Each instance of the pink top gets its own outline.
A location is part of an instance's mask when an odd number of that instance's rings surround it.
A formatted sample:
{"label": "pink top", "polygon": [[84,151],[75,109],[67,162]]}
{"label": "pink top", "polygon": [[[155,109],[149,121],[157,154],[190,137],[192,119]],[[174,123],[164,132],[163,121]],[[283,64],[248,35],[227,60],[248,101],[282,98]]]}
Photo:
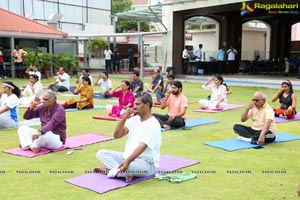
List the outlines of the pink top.
{"label": "pink top", "polygon": [[120,112],[123,108],[125,106],[129,104],[130,102],[130,105],[131,109],[134,105],[134,95],[132,91],[130,90],[128,90],[124,96],[124,92],[122,90],[118,90],[110,95],[110,96],[120,98],[118,99],[119,103],[119,106],[113,106],[112,109],[112,115],[117,117],[121,117]]}
{"label": "pink top", "polygon": [[[176,96],[172,94],[171,94],[168,99],[167,103],[168,109],[168,114],[169,116],[173,116],[177,114],[181,111],[182,108],[187,108],[188,106],[188,101],[186,96],[182,94],[178,95],[180,96]],[[181,117],[185,120],[186,120],[186,113]]]}

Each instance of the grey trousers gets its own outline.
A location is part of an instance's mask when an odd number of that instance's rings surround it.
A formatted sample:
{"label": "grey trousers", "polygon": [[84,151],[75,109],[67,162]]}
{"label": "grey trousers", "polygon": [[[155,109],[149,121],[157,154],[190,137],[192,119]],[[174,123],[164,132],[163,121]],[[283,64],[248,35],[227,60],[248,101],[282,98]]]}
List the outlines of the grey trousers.
{"label": "grey trousers", "polygon": [[108,150],[99,150],[96,155],[98,161],[108,169],[110,170],[108,174],[108,178],[121,177],[135,176],[138,177],[149,176],[154,174],[156,170],[155,167],[153,160],[151,157],[139,157],[137,158],[129,164],[128,168],[125,173],[122,173],[118,172],[118,168],[121,162],[125,160],[123,157],[121,152],[114,151]]}

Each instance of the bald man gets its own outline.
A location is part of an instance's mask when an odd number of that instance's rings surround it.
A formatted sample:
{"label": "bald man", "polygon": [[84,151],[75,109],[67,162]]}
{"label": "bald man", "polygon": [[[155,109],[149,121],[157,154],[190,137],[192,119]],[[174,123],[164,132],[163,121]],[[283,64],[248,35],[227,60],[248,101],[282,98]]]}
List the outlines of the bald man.
{"label": "bald man", "polygon": [[266,95],[262,92],[255,92],[253,96],[252,101],[246,109],[242,114],[241,118],[241,122],[246,122],[250,117],[252,121],[252,126],[250,127],[244,125],[236,124],[233,127],[234,132],[239,135],[238,139],[251,142],[253,144],[261,144],[273,142],[275,141],[276,125],[274,119],[274,112],[272,108],[266,101]]}

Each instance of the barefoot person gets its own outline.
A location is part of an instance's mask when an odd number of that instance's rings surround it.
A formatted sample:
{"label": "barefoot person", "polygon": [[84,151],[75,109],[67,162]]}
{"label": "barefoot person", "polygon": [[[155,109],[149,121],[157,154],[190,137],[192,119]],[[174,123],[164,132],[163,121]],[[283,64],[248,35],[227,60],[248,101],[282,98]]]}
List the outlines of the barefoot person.
{"label": "barefoot person", "polygon": [[[121,138],[128,134],[124,153],[108,150],[99,150],[96,156],[98,160],[105,168],[98,167],[94,168],[94,172],[107,174],[108,178],[123,177],[125,178],[126,182],[132,181],[133,177],[140,177],[154,175],[159,166],[161,138],[161,129],[159,123],[151,113],[152,103],[152,99],[151,95],[145,92],[138,92],[135,97],[134,108],[128,108],[123,117],[117,125],[114,132],[114,138]],[[136,117],[131,115],[136,114]]]}
{"label": "barefoot person", "polygon": [[182,94],[182,83],[179,81],[174,81],[172,85],[172,90],[170,90],[162,100],[160,107],[162,109],[166,109],[164,108],[168,107],[168,112],[166,115],[154,114],[154,115],[158,120],[163,128],[167,129],[174,128],[184,127],[185,125],[186,117],[186,113],[188,102],[186,96]]}
{"label": "barefoot person", "polygon": [[234,132],[239,135],[238,139],[251,142],[253,144],[261,144],[270,143],[275,141],[276,125],[274,121],[275,115],[274,117],[274,112],[272,108],[266,101],[266,95],[261,92],[255,92],[252,101],[246,109],[242,114],[241,118],[241,122],[246,122],[250,117],[252,120],[252,126],[250,127],[243,125],[239,124],[235,124],[233,127]]}
{"label": "barefoot person", "polygon": [[[41,129],[37,130],[26,126],[19,126],[18,132],[20,143],[20,147],[25,150],[25,149],[29,149],[36,153],[40,152],[40,148],[55,149],[62,147],[66,140],[66,118],[64,109],[61,105],[56,102],[56,94],[53,92],[45,92],[41,100],[40,98],[36,97],[29,107],[25,112],[23,117],[27,120],[39,117],[41,122]],[[42,105],[38,104],[42,103]]]}
{"label": "barefoot person", "polygon": [[284,80],[281,84],[281,89],[273,96],[272,101],[272,102],[276,102],[279,98],[280,108],[273,108],[273,109],[275,113],[275,117],[280,117],[288,119],[292,119],[295,118],[296,112],[296,104],[297,106],[296,99],[296,95],[293,91],[292,83],[288,80]]}

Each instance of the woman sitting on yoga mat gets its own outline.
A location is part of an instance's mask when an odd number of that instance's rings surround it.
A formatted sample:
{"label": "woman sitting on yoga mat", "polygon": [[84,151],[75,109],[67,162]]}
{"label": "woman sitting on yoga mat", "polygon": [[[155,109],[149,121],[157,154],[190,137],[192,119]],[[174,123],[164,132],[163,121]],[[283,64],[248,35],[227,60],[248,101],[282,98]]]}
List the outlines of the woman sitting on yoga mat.
{"label": "woman sitting on yoga mat", "polygon": [[293,89],[292,84],[289,80],[285,80],[281,83],[281,87],[277,93],[273,96],[272,101],[272,102],[276,102],[279,98],[280,108],[273,108],[273,109],[275,113],[275,117],[280,117],[288,119],[291,119],[295,118],[296,112],[296,94],[293,93]]}
{"label": "woman sitting on yoga mat", "polygon": [[18,125],[18,109],[20,92],[19,88],[9,81],[3,83],[3,87],[0,91],[0,129],[5,128],[10,128],[17,127]]}
{"label": "woman sitting on yoga mat", "polygon": [[231,93],[228,89],[226,84],[223,84],[223,78],[222,76],[217,74],[209,79],[209,80],[202,85],[202,88],[206,90],[210,90],[211,91],[211,95],[209,99],[200,99],[199,102],[201,108],[206,109],[224,109],[228,106],[227,101],[227,94],[229,94]]}
{"label": "woman sitting on yoga mat", "polygon": [[87,77],[82,77],[82,82],[78,84],[75,90],[74,89],[74,94],[80,94],[80,98],[77,100],[76,100],[73,98],[67,99],[63,106],[65,109],[70,108],[85,109],[89,108],[93,108],[93,96],[94,92],[92,86],[91,88],[91,83],[90,78],[86,76]]}
{"label": "woman sitting on yoga mat", "polygon": [[38,75],[34,74],[31,74],[29,77],[29,82],[24,90],[21,94],[21,98],[19,100],[19,105],[24,107],[28,107],[32,101],[33,101],[36,96],[41,97],[43,93],[43,87],[39,79]]}
{"label": "woman sitting on yoga mat", "polygon": [[132,91],[130,89],[130,82],[126,80],[125,80],[121,82],[121,85],[115,88],[111,91],[109,93],[110,96],[113,97],[117,97],[119,102],[119,106],[107,105],[106,104],[106,109],[109,114],[110,115],[116,117],[120,117],[123,115],[127,108],[132,108],[134,105],[134,95]]}

